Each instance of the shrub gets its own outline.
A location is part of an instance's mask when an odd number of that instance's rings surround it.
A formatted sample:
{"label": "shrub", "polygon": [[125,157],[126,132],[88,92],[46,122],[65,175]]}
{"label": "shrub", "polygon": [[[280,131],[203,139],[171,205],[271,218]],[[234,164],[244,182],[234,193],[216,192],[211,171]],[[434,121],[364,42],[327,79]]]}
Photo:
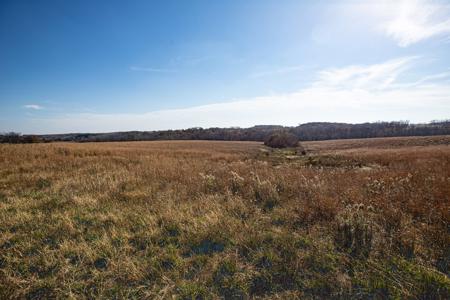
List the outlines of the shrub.
{"label": "shrub", "polygon": [[277,132],[270,135],[265,139],[264,144],[264,145],[268,146],[272,148],[278,148],[297,147],[299,144],[299,140],[296,136],[292,134],[287,132],[281,131],[282,132]]}

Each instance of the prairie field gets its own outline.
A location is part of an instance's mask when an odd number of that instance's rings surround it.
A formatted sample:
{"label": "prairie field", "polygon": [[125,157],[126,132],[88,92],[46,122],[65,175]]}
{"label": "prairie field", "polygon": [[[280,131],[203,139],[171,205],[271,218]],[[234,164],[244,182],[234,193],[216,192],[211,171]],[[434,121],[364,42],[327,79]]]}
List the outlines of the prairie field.
{"label": "prairie field", "polygon": [[307,155],[299,155],[295,149],[272,150],[257,142],[177,141],[0,145],[0,299],[124,299],[254,299],[369,298],[450,299],[450,136],[304,142]]}

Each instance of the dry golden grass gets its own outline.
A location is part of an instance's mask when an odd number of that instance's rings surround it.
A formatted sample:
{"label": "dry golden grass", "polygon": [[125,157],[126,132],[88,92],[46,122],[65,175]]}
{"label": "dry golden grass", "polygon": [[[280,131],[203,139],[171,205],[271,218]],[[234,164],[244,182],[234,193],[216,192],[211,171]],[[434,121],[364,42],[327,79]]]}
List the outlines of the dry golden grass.
{"label": "dry golden grass", "polygon": [[303,143],[309,155],[300,157],[292,150],[269,150],[260,143],[242,142],[171,141],[115,143],[0,145],[0,298],[46,299],[51,298],[148,298],[208,299],[213,298],[403,298],[444,299],[450,297],[449,265],[450,255],[450,136],[441,137],[352,140]]}

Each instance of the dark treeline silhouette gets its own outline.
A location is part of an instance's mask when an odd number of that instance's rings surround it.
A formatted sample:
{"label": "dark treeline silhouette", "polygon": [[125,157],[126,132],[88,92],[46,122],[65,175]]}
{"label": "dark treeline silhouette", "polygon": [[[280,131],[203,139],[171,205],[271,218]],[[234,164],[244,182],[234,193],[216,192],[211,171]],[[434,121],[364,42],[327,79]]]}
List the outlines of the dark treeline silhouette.
{"label": "dark treeline silhouette", "polygon": [[43,138],[37,135],[22,135],[19,133],[14,132],[10,132],[8,133],[0,134],[0,143],[9,143],[13,144],[26,143],[35,143],[46,142]]}
{"label": "dark treeline silhouette", "polygon": [[446,135],[450,134],[450,120],[443,121],[433,121],[429,123],[421,124],[412,124],[406,121],[392,122],[380,122],[355,124],[318,122],[302,124],[295,127],[286,127],[274,125],[260,125],[248,128],[212,128],[204,129],[199,127],[179,130],[151,131],[137,131],[102,133],[73,133],[67,134],[35,135],[22,135],[15,133],[11,133],[0,135],[0,142],[7,143],[24,143],[62,141],[87,142],[130,141],[175,140],[214,140],[237,141],[264,141],[271,134],[281,130],[286,131],[296,136],[302,141],[310,141],[336,139],[365,138],[382,137],[415,136]]}

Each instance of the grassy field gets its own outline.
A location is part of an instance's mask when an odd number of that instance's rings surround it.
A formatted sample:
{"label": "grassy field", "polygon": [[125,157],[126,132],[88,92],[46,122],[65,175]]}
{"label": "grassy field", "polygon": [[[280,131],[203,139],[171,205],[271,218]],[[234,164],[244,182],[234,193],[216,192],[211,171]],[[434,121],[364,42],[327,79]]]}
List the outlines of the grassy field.
{"label": "grassy field", "polygon": [[303,143],[309,154],[299,157],[294,150],[271,150],[256,142],[161,141],[154,142],[92,143],[81,144],[67,143],[16,145],[0,145],[0,298],[50,299],[55,298],[125,298],[148,299],[273,298],[284,299],[307,298],[393,298],[448,299],[450,295],[450,136],[328,141]]}

